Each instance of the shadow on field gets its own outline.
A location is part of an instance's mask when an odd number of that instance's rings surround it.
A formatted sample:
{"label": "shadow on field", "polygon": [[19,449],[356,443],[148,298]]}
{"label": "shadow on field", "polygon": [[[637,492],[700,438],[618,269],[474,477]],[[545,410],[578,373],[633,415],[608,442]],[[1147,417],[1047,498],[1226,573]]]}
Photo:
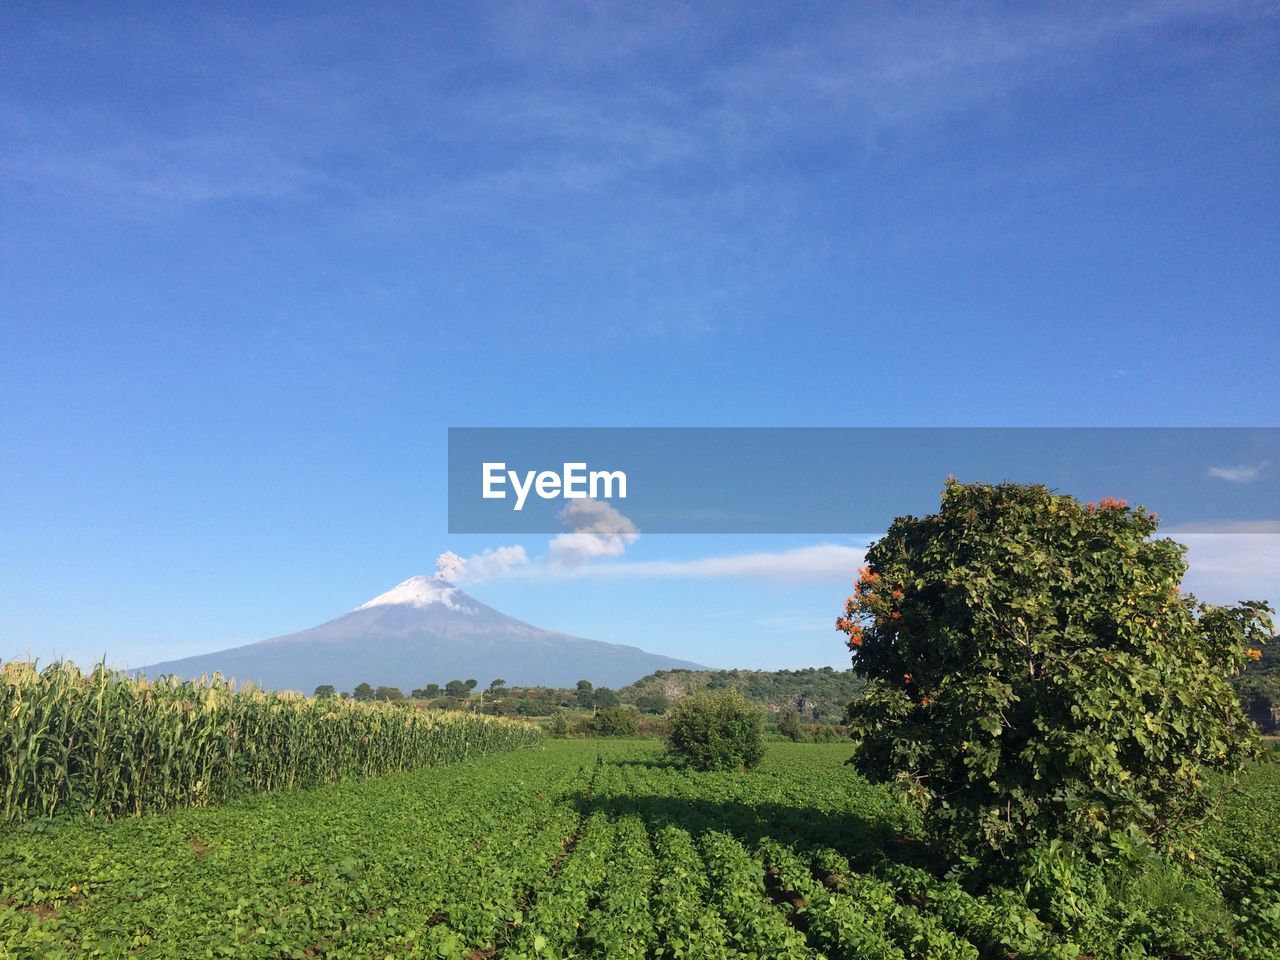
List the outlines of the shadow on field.
{"label": "shadow on field", "polygon": [[629,767],[640,767],[654,769],[675,769],[681,766],[679,761],[674,758],[666,756],[660,756],[651,758],[634,758],[610,759],[606,761],[610,766]]}
{"label": "shadow on field", "polygon": [[882,819],[849,811],[837,815],[816,808],[769,803],[759,804],[653,795],[593,796],[578,791],[572,798],[583,809],[602,812],[611,817],[634,816],[642,820],[651,832],[668,825],[685,830],[694,836],[713,830],[729,833],[749,845],[768,837],[791,845],[831,847],[847,857],[856,869],[865,870],[886,859],[910,865],[936,869],[939,864],[922,841],[900,835]]}

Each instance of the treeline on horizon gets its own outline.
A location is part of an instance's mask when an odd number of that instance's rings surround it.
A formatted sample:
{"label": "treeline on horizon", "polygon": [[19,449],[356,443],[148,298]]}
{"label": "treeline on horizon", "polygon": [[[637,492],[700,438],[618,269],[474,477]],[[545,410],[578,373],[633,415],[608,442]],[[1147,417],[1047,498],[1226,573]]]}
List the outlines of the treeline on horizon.
{"label": "treeline on horizon", "polygon": [[[352,691],[340,691],[327,684],[315,689],[314,696],[337,696],[362,701],[410,702],[426,709],[459,709],[499,716],[520,717],[547,717],[566,710],[595,711],[629,705],[645,715],[661,716],[686,695],[702,690],[737,689],[752,701],[764,707],[772,718],[781,720],[793,713],[800,724],[842,725],[848,705],[862,694],[866,683],[849,669],[841,670],[830,667],[771,670],[740,669],[699,671],[683,669],[659,670],[617,690],[595,686],[585,678],[570,688],[508,685],[498,677],[482,688],[474,678],[429,684],[406,693],[397,687],[360,684]],[[1261,661],[1249,664],[1233,682],[1248,715],[1266,735],[1280,733],[1280,638],[1265,647]]]}
{"label": "treeline on horizon", "polygon": [[793,711],[802,723],[840,724],[848,704],[860,694],[865,684],[850,671],[826,667],[774,670],[660,670],[619,689],[597,686],[585,678],[572,687],[509,686],[499,677],[482,686],[476,678],[450,680],[444,684],[432,683],[406,692],[396,686],[361,684],[350,691],[340,691],[330,684],[315,688],[315,697],[337,696],[362,701],[412,702],[431,709],[463,709],[501,716],[545,717],[562,710],[599,710],[631,705],[645,715],[662,715],[686,695],[703,690],[736,689],[774,715]]}

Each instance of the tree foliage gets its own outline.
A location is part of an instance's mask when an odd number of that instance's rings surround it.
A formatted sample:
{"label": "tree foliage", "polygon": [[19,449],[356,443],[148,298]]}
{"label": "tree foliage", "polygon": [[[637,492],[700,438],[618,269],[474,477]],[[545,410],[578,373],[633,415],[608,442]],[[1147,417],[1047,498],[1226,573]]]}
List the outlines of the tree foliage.
{"label": "tree foliage", "polygon": [[1012,851],[1051,835],[1087,843],[1134,824],[1151,839],[1169,839],[1198,824],[1207,810],[1206,779],[1211,770],[1237,770],[1257,741],[1230,685],[1269,627],[1268,607],[1253,601],[1229,608],[1210,606],[1180,594],[1185,548],[1170,539],[1154,539],[1158,518],[1113,499],[1086,505],[1038,486],[947,483],[939,514],[900,518],[872,548],[837,627],[847,635],[855,672],[871,681],[866,695],[849,706],[856,766],[871,778],[898,783],[923,806],[930,830],[956,852]]}
{"label": "tree foliage", "polygon": [[787,706],[781,709],[778,716],[778,731],[792,741],[799,741],[803,735],[803,729],[798,712],[792,707]]}
{"label": "tree foliage", "polygon": [[632,706],[614,706],[599,710],[590,722],[590,731],[597,736],[635,736],[639,729],[639,712]]}
{"label": "tree foliage", "polygon": [[595,707],[603,709],[613,708],[618,706],[620,702],[618,695],[615,691],[607,687],[596,687],[592,694],[592,703]]}
{"label": "tree foliage", "polygon": [[563,709],[558,709],[552,716],[550,725],[548,729],[552,736],[559,737],[567,736],[569,729],[568,719]]}
{"label": "tree foliage", "polygon": [[723,770],[748,769],[757,765],[763,756],[763,711],[734,688],[717,691],[703,691],[684,698],[669,712],[668,750],[695,770]]}

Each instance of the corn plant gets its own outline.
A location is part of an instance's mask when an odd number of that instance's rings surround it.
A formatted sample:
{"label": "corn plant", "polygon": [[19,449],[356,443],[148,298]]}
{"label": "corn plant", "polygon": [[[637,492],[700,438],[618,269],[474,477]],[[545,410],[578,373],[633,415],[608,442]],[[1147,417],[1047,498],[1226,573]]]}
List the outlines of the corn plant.
{"label": "corn plant", "polygon": [[98,665],[88,674],[63,661],[39,670],[31,662],[15,661],[0,666],[0,820],[9,822],[69,812],[111,817],[217,803],[239,793],[318,786],[353,777],[370,777],[530,745],[541,738],[538,728],[525,722],[459,713],[424,713],[402,707],[243,688],[218,676],[187,682],[170,676],[152,683]]}

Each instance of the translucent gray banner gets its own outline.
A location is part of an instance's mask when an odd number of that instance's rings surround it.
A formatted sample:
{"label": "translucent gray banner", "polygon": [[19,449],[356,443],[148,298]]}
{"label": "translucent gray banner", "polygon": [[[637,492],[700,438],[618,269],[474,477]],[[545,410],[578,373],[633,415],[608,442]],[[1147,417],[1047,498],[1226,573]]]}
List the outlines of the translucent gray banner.
{"label": "translucent gray banner", "polygon": [[449,529],[451,533],[552,533],[589,521],[591,510],[579,504],[592,500],[609,504],[645,533],[873,533],[884,530],[896,516],[934,512],[948,474],[962,481],[1042,483],[1088,502],[1117,497],[1160,514],[1165,530],[1189,532],[1280,532],[1280,428],[451,428],[449,432]]}

